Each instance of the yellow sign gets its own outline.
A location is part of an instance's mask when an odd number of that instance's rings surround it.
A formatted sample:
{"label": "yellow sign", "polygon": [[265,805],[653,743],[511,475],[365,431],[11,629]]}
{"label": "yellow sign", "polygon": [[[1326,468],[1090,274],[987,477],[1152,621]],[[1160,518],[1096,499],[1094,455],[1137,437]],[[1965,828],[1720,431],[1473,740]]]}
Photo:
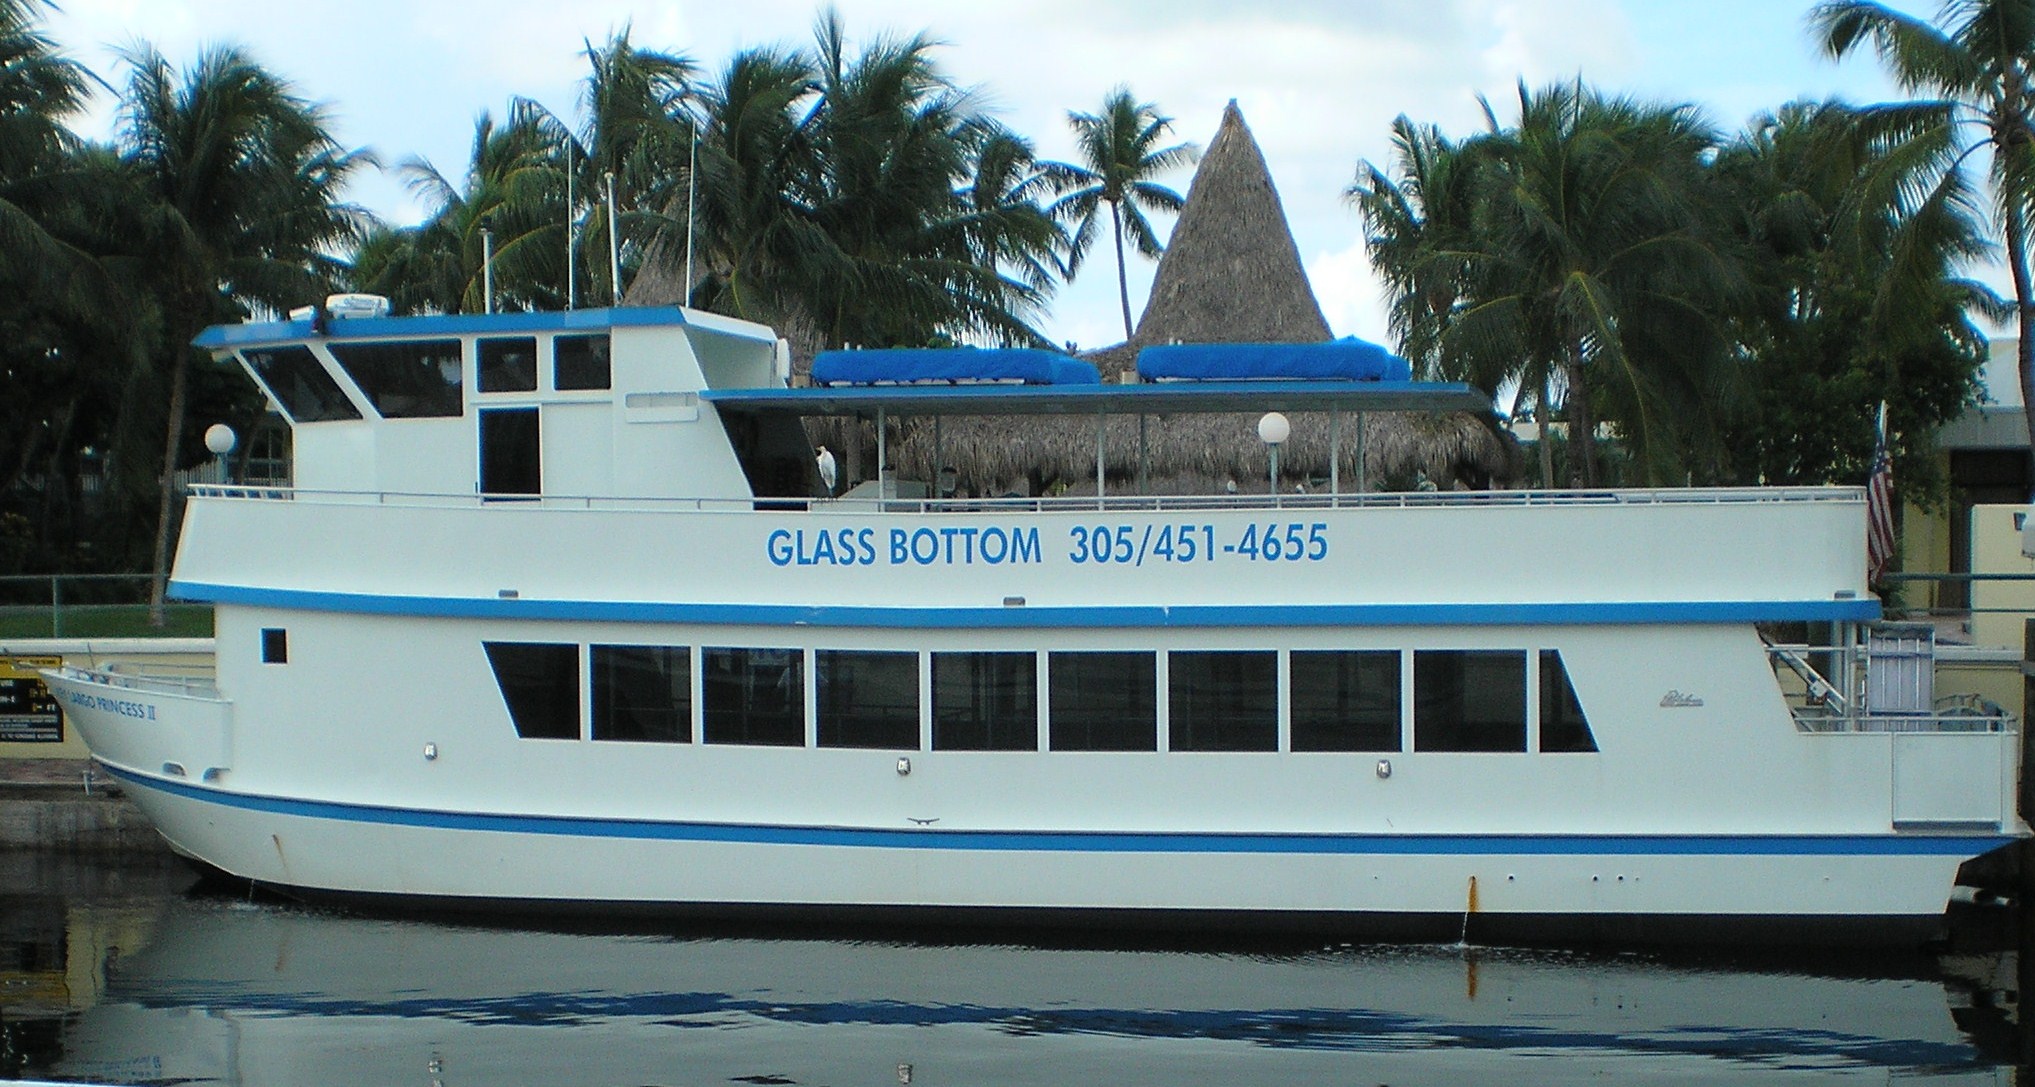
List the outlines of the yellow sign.
{"label": "yellow sign", "polygon": [[62,658],[53,656],[0,657],[0,742],[62,743],[63,737],[63,721],[57,702],[40,677],[40,669],[61,667]]}

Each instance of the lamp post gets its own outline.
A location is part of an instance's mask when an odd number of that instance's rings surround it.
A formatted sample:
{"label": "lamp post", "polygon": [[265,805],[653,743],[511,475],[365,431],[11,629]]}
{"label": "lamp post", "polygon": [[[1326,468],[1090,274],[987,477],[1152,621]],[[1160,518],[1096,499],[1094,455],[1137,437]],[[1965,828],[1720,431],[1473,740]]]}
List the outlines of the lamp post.
{"label": "lamp post", "polygon": [[237,445],[237,436],[233,429],[225,424],[220,423],[209,426],[204,435],[204,441],[208,451],[214,455],[217,466],[217,475],[221,484],[229,484],[227,457]]}
{"label": "lamp post", "polygon": [[1258,435],[1268,448],[1269,458],[1269,493],[1273,496],[1275,505],[1279,504],[1278,467],[1279,448],[1290,436],[1291,429],[1289,420],[1282,413],[1274,411],[1263,415],[1257,425]]}

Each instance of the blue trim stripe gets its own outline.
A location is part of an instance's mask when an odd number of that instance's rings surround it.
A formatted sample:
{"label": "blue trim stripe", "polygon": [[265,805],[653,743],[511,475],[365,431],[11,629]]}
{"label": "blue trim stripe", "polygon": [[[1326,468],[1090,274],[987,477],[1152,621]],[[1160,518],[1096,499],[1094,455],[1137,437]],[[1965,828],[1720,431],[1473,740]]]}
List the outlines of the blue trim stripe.
{"label": "blue trim stripe", "polygon": [[311,591],[173,581],[170,595],[192,602],[347,613],[452,618],[926,629],[997,628],[1172,628],[1425,625],[1442,626],[1716,624],[1768,621],[1871,621],[1881,616],[1876,599],[1816,601],[1682,601],[1646,602],[1032,607],[898,607],[467,598]]}
{"label": "blue trim stripe", "polygon": [[109,765],[108,769],[129,784],[200,802],[276,815],[346,822],[465,831],[514,833],[584,838],[823,847],[1098,853],[1350,855],[1829,856],[1975,856],[2016,839],[1998,834],[1776,835],[1500,835],[1018,831],[957,831],[932,828],[894,829],[708,823],[441,811],[240,794],[154,778]]}

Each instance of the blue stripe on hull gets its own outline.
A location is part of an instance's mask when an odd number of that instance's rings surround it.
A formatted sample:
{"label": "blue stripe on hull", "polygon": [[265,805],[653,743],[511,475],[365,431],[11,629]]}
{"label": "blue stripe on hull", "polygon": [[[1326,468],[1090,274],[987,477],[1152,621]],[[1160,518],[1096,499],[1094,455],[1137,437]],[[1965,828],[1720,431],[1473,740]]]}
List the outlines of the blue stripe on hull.
{"label": "blue stripe on hull", "polygon": [[177,581],[169,585],[172,596],[195,602],[363,614],[492,619],[931,629],[986,628],[1166,628],[1445,625],[1449,626],[1734,623],[1786,621],[1870,621],[1880,617],[1878,600],[1401,604],[1065,607],[1010,608],[962,607],[940,608],[723,604],[428,597],[263,588]]}
{"label": "blue stripe on hull", "polygon": [[436,811],[239,794],[148,777],[111,765],[107,769],[132,784],[190,800],[285,816],[422,828],[596,838],[800,846],[1088,853],[1193,853],[1341,855],[1975,856],[2015,840],[2000,834],[1774,835],[1578,835],[1310,834],[1183,832],[970,831],[730,824]]}

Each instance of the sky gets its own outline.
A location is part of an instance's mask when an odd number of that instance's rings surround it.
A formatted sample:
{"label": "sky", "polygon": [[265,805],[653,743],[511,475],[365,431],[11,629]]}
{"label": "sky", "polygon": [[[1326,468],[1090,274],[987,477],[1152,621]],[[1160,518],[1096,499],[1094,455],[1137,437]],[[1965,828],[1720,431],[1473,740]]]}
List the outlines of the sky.
{"label": "sky", "polygon": [[[1400,114],[1459,138],[1483,129],[1482,95],[1504,123],[1516,117],[1516,87],[1579,78],[1603,90],[1698,107],[1714,125],[1735,132],[1757,114],[1798,98],[1876,102],[1900,97],[1869,54],[1832,62],[1812,48],[1805,0],[1289,0],[1274,5],[1192,0],[1033,0],[1023,5],[917,0],[837,0],[851,43],[922,32],[942,43],[936,56],[950,78],[973,89],[1005,125],[1035,141],[1041,159],[1074,159],[1068,111],[1094,112],[1118,84],[1174,119],[1174,139],[1204,147],[1214,136],[1225,103],[1234,97],[1263,151],[1315,291],[1334,333],[1388,341],[1383,296],[1368,266],[1360,220],[1343,196],[1364,161],[1390,166],[1389,124]],[[181,68],[208,45],[237,44],[327,109],[343,146],[372,149],[387,167],[357,180],[350,198],[397,226],[418,222],[426,214],[392,169],[419,156],[455,179],[465,171],[475,117],[522,95],[576,117],[585,46],[627,25],[637,47],[684,53],[710,72],[747,46],[809,44],[820,5],[804,0],[317,0],[60,0],[44,27],[65,52],[117,87],[126,78],[120,52],[145,41]],[[1093,348],[1123,340],[1112,254],[1096,251],[1040,324],[1048,339]],[[109,138],[118,122],[109,94],[75,127],[92,138]],[[1132,314],[1140,312],[1156,264],[1131,256]],[[1892,7],[1933,17],[1936,0],[1894,0]],[[1192,168],[1160,180],[1186,194]],[[1996,268],[1981,277],[2004,286]]]}

